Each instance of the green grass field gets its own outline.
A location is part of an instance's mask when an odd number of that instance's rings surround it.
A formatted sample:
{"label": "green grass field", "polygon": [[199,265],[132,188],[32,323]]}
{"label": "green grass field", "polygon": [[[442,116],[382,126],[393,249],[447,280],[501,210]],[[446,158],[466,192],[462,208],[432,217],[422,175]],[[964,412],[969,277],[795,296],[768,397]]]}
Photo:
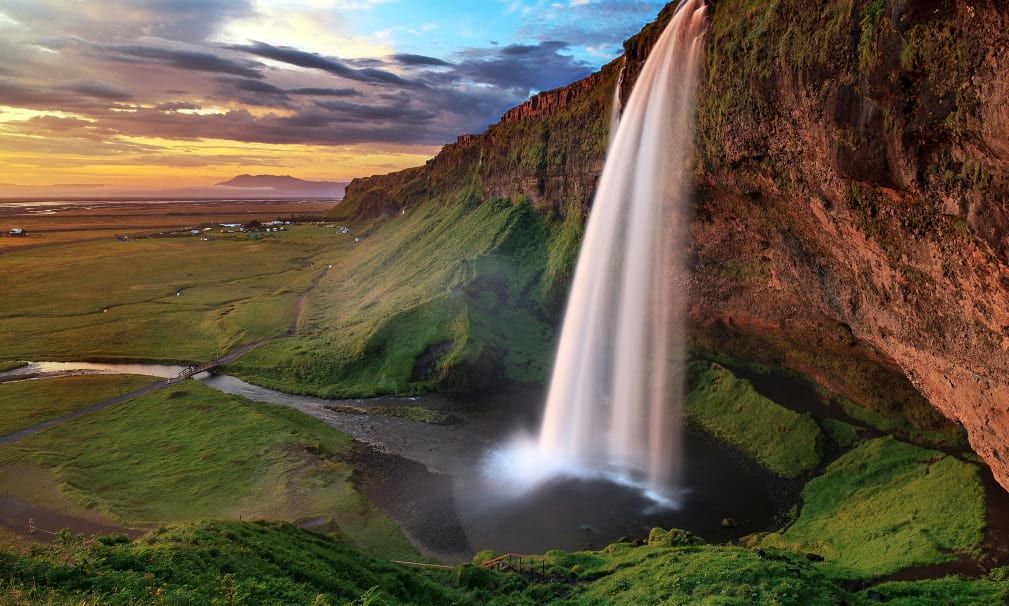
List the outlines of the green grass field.
{"label": "green grass field", "polygon": [[816,468],[820,461],[824,437],[813,418],[789,410],[758,394],[748,382],[738,378],[722,366],[705,362],[692,362],[688,368],[688,393],[683,411],[687,420],[698,425],[721,441],[738,450],[770,471],[787,478],[795,478]]}
{"label": "green grass field", "polygon": [[72,243],[0,254],[0,279],[5,285],[4,305],[0,313],[0,349],[6,359],[204,361],[221,354],[243,342],[285,334],[291,323],[295,301],[322,269],[323,255],[347,240],[336,238],[334,231],[308,226],[258,241],[234,238],[205,241],[195,238],[155,238],[121,242],[115,240]]}
{"label": "green grass field", "polygon": [[0,384],[0,437],[23,429],[106,400],[132,392],[159,380],[152,377],[103,375],[65,377],[43,380],[23,381]]}
{"label": "green grass field", "polygon": [[62,495],[77,505],[101,513],[106,519],[127,525],[151,526],[166,522],[214,518],[276,519],[289,520],[313,517],[331,518],[343,538],[367,551],[402,557],[416,554],[396,526],[355,489],[351,467],[340,460],[350,443],[349,437],[312,418],[287,408],[251,402],[218,392],[192,380],[51,428],[0,450],[0,485],[14,496],[38,497],[21,493],[20,476],[13,472],[28,466],[42,470],[55,481]]}
{"label": "green grass field", "polygon": [[831,464],[823,475],[811,480],[802,491],[803,502],[797,520],[783,531],[758,538],[759,545],[796,549],[821,554],[829,562],[853,574],[870,577],[882,576],[905,568],[955,560],[959,554],[978,555],[986,523],[985,497],[978,467],[942,453],[884,437],[861,444]]}

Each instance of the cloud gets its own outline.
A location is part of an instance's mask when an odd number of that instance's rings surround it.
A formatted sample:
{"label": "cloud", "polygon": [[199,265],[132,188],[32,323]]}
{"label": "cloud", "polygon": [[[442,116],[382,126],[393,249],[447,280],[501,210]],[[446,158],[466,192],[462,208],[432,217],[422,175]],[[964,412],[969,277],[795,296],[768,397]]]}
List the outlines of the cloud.
{"label": "cloud", "polygon": [[421,66],[430,67],[451,66],[452,64],[437,58],[413,54],[397,54],[392,56],[393,60],[405,66]]}
{"label": "cloud", "polygon": [[154,46],[138,45],[97,45],[93,47],[103,53],[105,57],[112,60],[129,63],[150,63],[172,67],[184,70],[229,74],[249,78],[260,79],[264,77],[260,70],[261,64],[257,62],[231,60],[209,52],[174,49]]}
{"label": "cloud", "polygon": [[410,86],[414,87],[415,83],[410,82],[391,72],[374,68],[356,69],[339,60],[300,50],[289,47],[278,47],[262,42],[255,41],[250,45],[233,45],[229,48],[276,61],[304,68],[320,70],[344,78],[364,82]]}
{"label": "cloud", "polygon": [[589,65],[563,53],[569,49],[568,43],[561,41],[545,41],[535,45],[524,45],[514,44],[502,47],[468,49],[459,54],[454,75],[471,81],[511,90],[524,92],[547,90],[584,78],[593,71]]}
{"label": "cloud", "polygon": [[59,87],[84,95],[100,99],[104,99],[116,101],[126,101],[134,97],[130,92],[114,84],[98,81],[73,81],[61,85]]}
{"label": "cloud", "polygon": [[572,45],[597,49],[610,49],[602,54],[607,58],[620,52],[624,39],[639,30],[642,25],[652,20],[665,5],[666,1],[606,0],[594,0],[587,2],[575,0],[566,5],[556,4],[544,9],[522,11],[524,25],[517,31],[520,36],[535,40],[562,39]]}
{"label": "cloud", "polygon": [[287,90],[288,94],[295,95],[321,96],[326,97],[350,97],[361,96],[360,92],[352,88],[315,88],[310,87],[306,88],[298,88]]}

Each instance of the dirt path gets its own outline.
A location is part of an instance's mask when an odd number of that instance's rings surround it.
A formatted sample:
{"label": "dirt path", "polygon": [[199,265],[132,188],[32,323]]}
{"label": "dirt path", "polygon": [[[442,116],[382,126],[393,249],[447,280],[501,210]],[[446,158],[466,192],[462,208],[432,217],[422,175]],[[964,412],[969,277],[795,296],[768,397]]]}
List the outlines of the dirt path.
{"label": "dirt path", "polygon": [[162,388],[177,381],[171,380],[157,382],[135,391],[93,405],[7,435],[0,437],[0,446],[10,444],[21,440],[49,428],[83,416],[130,400]]}
{"label": "dirt path", "polygon": [[301,316],[305,306],[307,298],[310,294],[318,285],[321,280],[333,266],[328,264],[324,269],[317,274],[308,288],[295,301],[291,323],[287,332],[287,336],[293,336],[297,334]]}

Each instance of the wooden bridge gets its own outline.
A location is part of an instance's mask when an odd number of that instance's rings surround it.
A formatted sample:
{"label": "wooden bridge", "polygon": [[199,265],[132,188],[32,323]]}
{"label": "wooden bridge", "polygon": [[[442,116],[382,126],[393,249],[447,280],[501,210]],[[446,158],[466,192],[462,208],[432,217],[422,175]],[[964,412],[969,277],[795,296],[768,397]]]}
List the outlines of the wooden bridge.
{"label": "wooden bridge", "polygon": [[190,365],[177,374],[174,378],[168,380],[170,382],[183,381],[187,380],[200,373],[208,371],[223,365],[226,362],[221,358],[217,358],[199,365]]}

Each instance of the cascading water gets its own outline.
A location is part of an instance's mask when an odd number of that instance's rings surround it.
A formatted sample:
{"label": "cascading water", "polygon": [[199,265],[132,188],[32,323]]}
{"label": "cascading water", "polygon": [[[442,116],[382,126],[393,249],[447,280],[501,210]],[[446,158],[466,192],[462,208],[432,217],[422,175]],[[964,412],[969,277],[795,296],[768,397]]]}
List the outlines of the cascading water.
{"label": "cascading water", "polygon": [[691,142],[696,89],[706,27],[706,8],[701,0],[684,0],[654,47],[637,80],[612,139],[583,242],[568,305],[538,444],[539,452],[564,467],[617,474],[662,495],[670,495],[678,483],[681,443],[680,412],[683,393],[683,368],[686,303],[683,285],[691,176]]}
{"label": "cascading water", "polygon": [[625,57],[618,75],[617,83],[613,95],[609,130],[611,142],[616,132],[623,109],[622,90],[624,78],[627,66],[627,61]]}

